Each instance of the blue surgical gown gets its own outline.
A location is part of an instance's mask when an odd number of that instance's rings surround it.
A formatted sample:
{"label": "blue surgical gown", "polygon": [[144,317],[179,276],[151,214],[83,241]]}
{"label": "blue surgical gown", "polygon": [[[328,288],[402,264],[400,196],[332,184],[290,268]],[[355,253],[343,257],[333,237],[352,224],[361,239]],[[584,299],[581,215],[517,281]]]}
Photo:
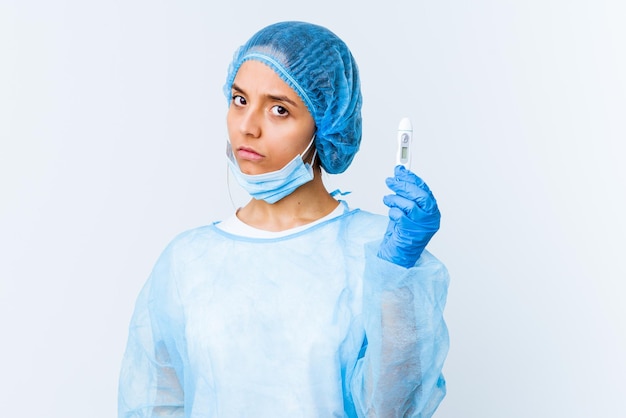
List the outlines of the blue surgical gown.
{"label": "blue surgical gown", "polygon": [[442,369],[448,349],[448,335],[443,315],[449,277],[445,266],[426,250],[414,267],[407,269],[378,258],[376,252],[389,220],[383,216],[347,208],[342,215],[295,234],[273,239],[248,238],[225,233],[214,224],[187,231],[177,236],[163,251],[136,302],[120,376],[119,389],[119,417],[261,418],[380,417],[431,417],[446,393]]}

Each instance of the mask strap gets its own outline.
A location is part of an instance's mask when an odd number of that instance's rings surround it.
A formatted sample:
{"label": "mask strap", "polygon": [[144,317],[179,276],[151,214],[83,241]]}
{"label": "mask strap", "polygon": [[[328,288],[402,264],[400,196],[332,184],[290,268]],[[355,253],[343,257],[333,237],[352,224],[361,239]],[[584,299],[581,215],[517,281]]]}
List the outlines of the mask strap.
{"label": "mask strap", "polygon": [[[315,134],[307,147],[301,155],[303,157],[305,156],[311,147],[314,143],[316,136]],[[310,164],[312,165],[314,161],[317,154],[317,150],[316,147],[312,158],[311,159]]]}

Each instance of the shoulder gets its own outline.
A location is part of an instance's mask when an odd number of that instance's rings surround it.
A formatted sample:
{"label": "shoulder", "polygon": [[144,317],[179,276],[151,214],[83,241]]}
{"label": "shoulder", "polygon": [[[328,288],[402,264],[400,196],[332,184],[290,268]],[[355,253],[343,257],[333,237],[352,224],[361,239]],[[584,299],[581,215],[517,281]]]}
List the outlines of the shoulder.
{"label": "shoulder", "polygon": [[184,231],[174,236],[164,249],[162,256],[171,260],[175,259],[180,260],[192,259],[205,252],[215,241],[217,236],[214,225],[206,225]]}
{"label": "shoulder", "polygon": [[354,209],[343,215],[345,227],[351,235],[362,237],[366,240],[374,240],[382,238],[388,223],[388,217],[359,209]]}
{"label": "shoulder", "polygon": [[351,223],[355,226],[368,226],[375,227],[386,226],[389,217],[378,214],[373,213],[365,210],[359,209],[354,209],[349,212],[351,216]]}

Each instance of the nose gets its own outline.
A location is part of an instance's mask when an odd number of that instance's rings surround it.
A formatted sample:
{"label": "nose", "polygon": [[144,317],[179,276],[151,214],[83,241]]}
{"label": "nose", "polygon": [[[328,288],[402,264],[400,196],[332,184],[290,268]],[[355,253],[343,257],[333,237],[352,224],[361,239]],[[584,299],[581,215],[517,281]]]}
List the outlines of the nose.
{"label": "nose", "polygon": [[239,123],[239,129],[241,134],[252,137],[257,138],[261,135],[262,116],[259,109],[255,109],[253,106],[248,106],[241,113]]}

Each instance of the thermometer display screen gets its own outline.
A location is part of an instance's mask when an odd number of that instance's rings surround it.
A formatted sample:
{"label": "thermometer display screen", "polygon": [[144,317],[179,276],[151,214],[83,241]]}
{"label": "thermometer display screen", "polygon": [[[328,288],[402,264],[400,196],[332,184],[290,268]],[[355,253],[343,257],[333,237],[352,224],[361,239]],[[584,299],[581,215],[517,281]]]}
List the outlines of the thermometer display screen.
{"label": "thermometer display screen", "polygon": [[397,138],[396,165],[403,165],[405,168],[410,169],[412,154],[411,147],[412,149],[412,139],[413,131],[411,122],[409,118],[402,118],[398,127]]}

